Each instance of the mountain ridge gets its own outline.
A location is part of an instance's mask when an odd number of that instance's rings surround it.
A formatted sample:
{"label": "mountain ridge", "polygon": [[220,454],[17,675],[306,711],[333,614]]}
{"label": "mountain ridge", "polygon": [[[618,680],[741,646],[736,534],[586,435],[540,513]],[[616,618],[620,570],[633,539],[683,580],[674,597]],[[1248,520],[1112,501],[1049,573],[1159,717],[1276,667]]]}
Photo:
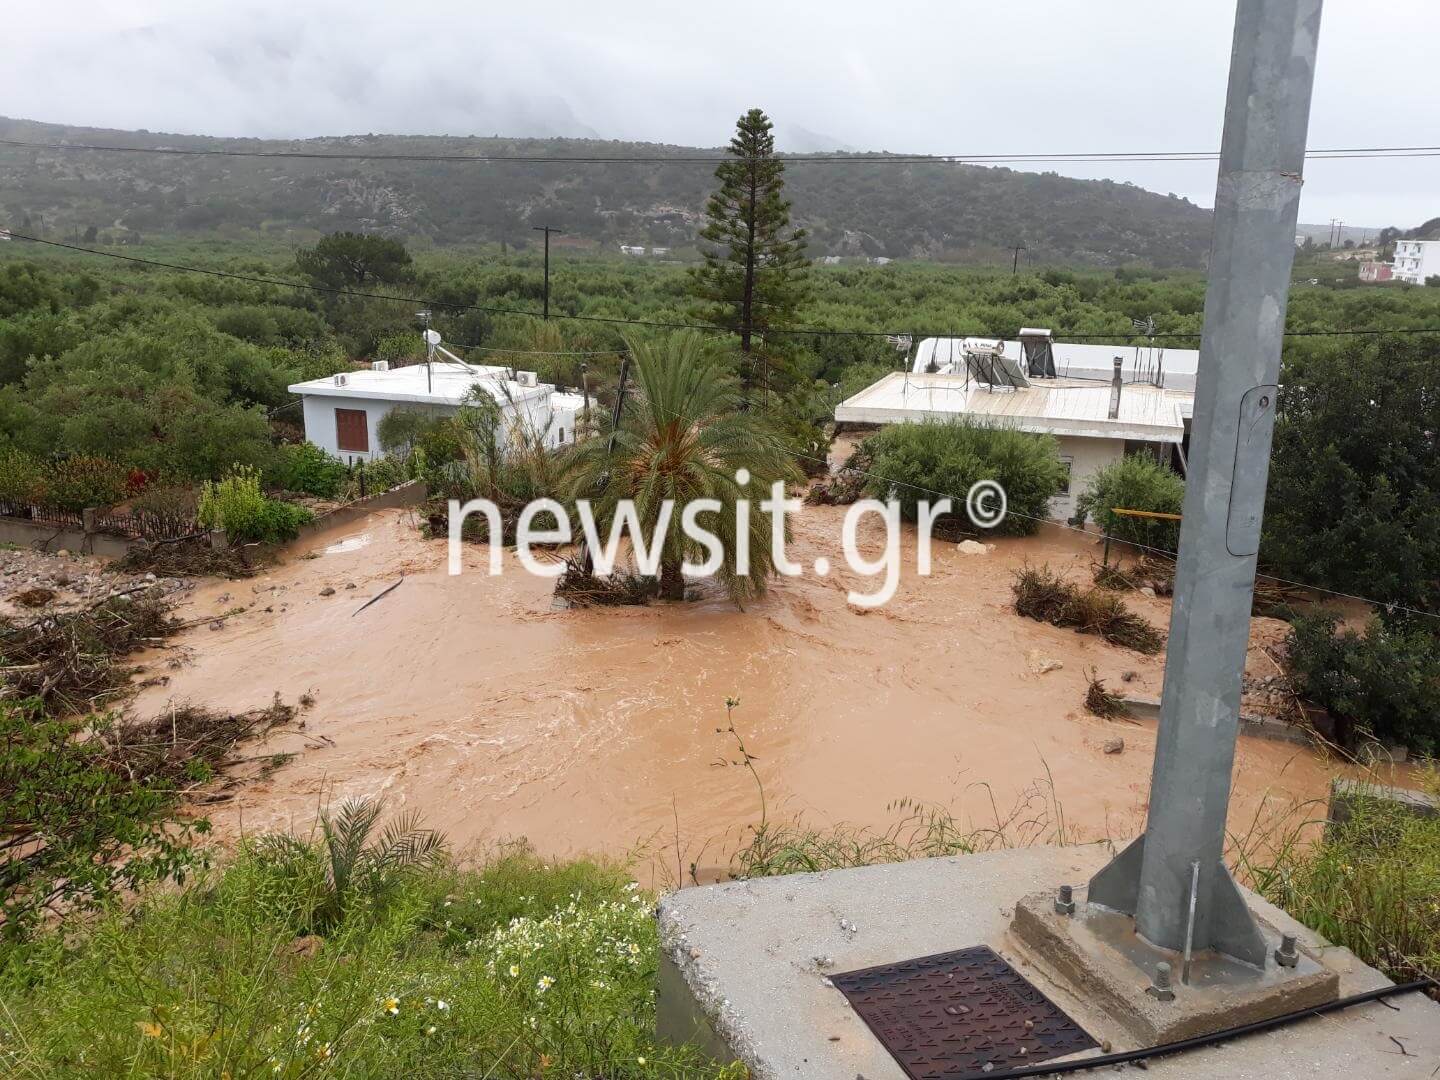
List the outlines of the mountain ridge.
{"label": "mountain ridge", "polygon": [[[55,150],[0,145],[0,222],[16,230],[39,227],[121,243],[149,234],[224,232],[250,229],[286,235],[354,229],[424,238],[441,245],[505,242],[520,248],[531,240],[531,224],[553,223],[566,230],[568,241],[612,250],[622,244],[691,248],[713,183],[713,164],[336,161]],[[1211,213],[1183,199],[1108,180],[1087,180],[987,166],[894,162],[878,152],[873,162],[834,164],[791,163],[786,176],[795,222],[811,232],[810,254],[994,262],[1019,243],[1033,264],[1202,266],[1210,241]],[[223,137],[79,127],[0,117],[0,138],[27,142],[317,153],[436,154],[713,157],[722,149],[598,139],[364,134],[285,140]]]}

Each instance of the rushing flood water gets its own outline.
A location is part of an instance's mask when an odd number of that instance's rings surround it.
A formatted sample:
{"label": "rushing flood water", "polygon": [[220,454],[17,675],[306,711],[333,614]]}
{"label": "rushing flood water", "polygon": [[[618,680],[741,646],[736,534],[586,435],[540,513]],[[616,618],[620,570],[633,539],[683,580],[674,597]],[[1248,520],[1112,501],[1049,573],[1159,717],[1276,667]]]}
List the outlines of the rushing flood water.
{"label": "rushing flood water", "polygon": [[[1157,695],[1164,662],[1018,617],[1009,609],[1011,572],[1027,560],[1086,571],[1097,550],[1090,540],[1057,530],[1024,540],[999,540],[990,555],[965,555],[937,541],[931,578],[914,575],[913,538],[906,536],[907,569],[894,602],[870,612],[847,605],[850,571],[776,581],[769,596],[741,612],[723,598],[635,609],[554,610],[549,582],[525,574],[509,552],[500,578],[485,575],[487,548],[469,548],[464,576],[445,575],[445,543],[421,540],[411,514],[385,512],[255,580],[209,584],[196,591],[188,618],[250,605],[217,631],[202,624],[181,639],[191,658],[166,687],[145,690],[135,708],[154,711],[172,696],[237,709],[313,694],[304,731],[278,736],[266,749],[298,753],[293,762],[209,811],[223,835],[286,826],[308,829],[322,800],[379,792],[415,810],[459,845],[525,836],[544,854],[657,852],[673,868],[677,834],[686,861],[723,862],[724,839],[759,812],[755,785],[740,767],[725,725],[727,696],[740,700],[734,716],[764,782],[772,816],[802,814],[813,823],[889,823],[887,805],[902,797],[945,803],[976,824],[988,824],[1049,775],[1073,835],[1091,839],[1132,835],[1142,825],[1154,744],[1154,724],[1099,721],[1081,703],[1090,667],[1115,686],[1130,671],[1133,691]],[[1302,748],[1245,737],[1239,744],[1232,828],[1268,804],[1323,797],[1334,765]],[[817,507],[798,515],[791,552],[807,565],[823,552],[838,566],[841,508]],[[1136,596],[1131,603],[1163,627],[1169,604]],[[1063,662],[1062,669],[1033,675],[1028,653]],[[361,612],[360,605],[403,576],[403,584]],[[1119,735],[1125,752],[1105,755],[1102,744]]]}

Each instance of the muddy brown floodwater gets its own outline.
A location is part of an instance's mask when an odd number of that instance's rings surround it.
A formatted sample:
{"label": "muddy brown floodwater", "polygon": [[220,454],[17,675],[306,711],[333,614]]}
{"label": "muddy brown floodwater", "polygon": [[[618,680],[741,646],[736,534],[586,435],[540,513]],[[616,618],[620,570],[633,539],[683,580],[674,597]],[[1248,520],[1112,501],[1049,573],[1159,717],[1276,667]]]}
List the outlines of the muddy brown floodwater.
{"label": "muddy brown floodwater", "polygon": [[[903,797],[942,803],[977,826],[992,823],[1048,775],[1073,835],[1092,839],[1133,835],[1143,824],[1154,743],[1154,724],[1099,721],[1081,705],[1090,667],[1116,687],[1126,671],[1136,692],[1158,694],[1164,662],[1018,617],[1009,607],[1011,573],[1026,561],[1087,571],[1098,550],[1090,539],[1056,529],[1030,539],[997,540],[989,555],[966,555],[937,540],[931,577],[916,576],[913,533],[904,536],[905,572],[892,603],[866,613],[846,603],[847,588],[874,589],[847,570],[775,581],[768,597],[740,611],[722,597],[635,609],[556,610],[548,581],[529,576],[507,552],[501,577],[486,576],[487,548],[469,546],[463,576],[446,576],[444,542],[422,540],[409,513],[391,510],[320,540],[312,551],[249,581],[206,583],[186,602],[188,619],[248,607],[215,630],[203,622],[179,641],[188,661],[135,703],[142,714],[179,698],[236,709],[313,694],[304,731],[276,736],[265,750],[296,752],[292,762],[208,811],[222,836],[281,827],[308,829],[322,800],[382,792],[393,806],[413,807],[460,846],[526,836],[544,855],[651,853],[640,861],[675,867],[676,834],[685,857],[715,864],[758,810],[756,789],[742,768],[717,764],[737,757],[725,727],[727,697],[739,699],[734,715],[764,782],[772,817],[802,814],[811,823],[885,824],[897,816],[886,806]],[[1231,829],[1267,809],[1322,796],[1336,765],[1301,747],[1241,737]],[[790,555],[808,566],[822,553],[839,567],[842,508],[808,507],[796,519]],[[1161,627],[1168,621],[1168,602],[1136,596],[1129,601]],[[1064,668],[1036,676],[1027,658],[1034,649]],[[403,584],[357,615],[361,603],[403,577]],[[862,541],[878,550],[880,531],[874,518]],[[1120,735],[1125,752],[1105,755],[1102,745]]]}

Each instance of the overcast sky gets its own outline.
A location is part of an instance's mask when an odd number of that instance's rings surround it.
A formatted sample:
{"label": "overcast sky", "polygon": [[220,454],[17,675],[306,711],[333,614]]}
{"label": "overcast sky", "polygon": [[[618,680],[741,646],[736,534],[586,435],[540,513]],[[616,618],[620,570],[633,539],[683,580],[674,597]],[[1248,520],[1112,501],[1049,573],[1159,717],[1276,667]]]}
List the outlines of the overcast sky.
{"label": "overcast sky", "polygon": [[[771,114],[792,150],[848,148],[933,153],[985,153],[1204,150],[1218,147],[1234,8],[1230,0],[886,0],[729,0],[722,5],[653,0],[557,0],[517,4],[486,0],[50,0],[6,5],[6,62],[0,66],[0,114],[90,126],[265,137],[363,133],[581,135],[713,146],[725,141],[738,113],[757,104]],[[1439,0],[1327,0],[1310,134],[1311,148],[1440,144]],[[1440,157],[1390,161],[1313,161],[1308,164],[1302,221],[1415,225],[1440,213]],[[1068,175],[1112,177],[1212,205],[1214,163],[1061,166]]]}

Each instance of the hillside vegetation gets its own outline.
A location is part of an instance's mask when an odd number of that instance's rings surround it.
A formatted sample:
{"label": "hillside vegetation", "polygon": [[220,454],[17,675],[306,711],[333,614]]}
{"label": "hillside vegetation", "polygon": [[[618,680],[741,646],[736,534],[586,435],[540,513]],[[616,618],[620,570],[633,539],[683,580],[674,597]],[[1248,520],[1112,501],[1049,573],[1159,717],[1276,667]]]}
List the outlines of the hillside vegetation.
{"label": "hillside vegetation", "polygon": [[[714,165],[326,161],[35,150],[0,145],[0,224],[18,231],[43,229],[51,237],[132,243],[153,234],[271,234],[304,240],[337,229],[384,231],[445,245],[504,242],[516,248],[534,243],[532,224],[550,223],[566,230],[559,243],[614,248],[620,244],[693,248],[706,197],[713,186]],[[786,178],[796,224],[809,230],[812,254],[925,258],[979,264],[1008,262],[1010,246],[1023,243],[1030,263],[1200,268],[1208,248],[1211,213],[1182,199],[1111,181],[1091,181],[998,168],[940,164],[888,165],[877,164],[791,165]],[[81,128],[0,118],[0,140],[324,153],[715,157],[716,149],[595,140],[429,137],[366,135],[294,141],[228,139]]]}

